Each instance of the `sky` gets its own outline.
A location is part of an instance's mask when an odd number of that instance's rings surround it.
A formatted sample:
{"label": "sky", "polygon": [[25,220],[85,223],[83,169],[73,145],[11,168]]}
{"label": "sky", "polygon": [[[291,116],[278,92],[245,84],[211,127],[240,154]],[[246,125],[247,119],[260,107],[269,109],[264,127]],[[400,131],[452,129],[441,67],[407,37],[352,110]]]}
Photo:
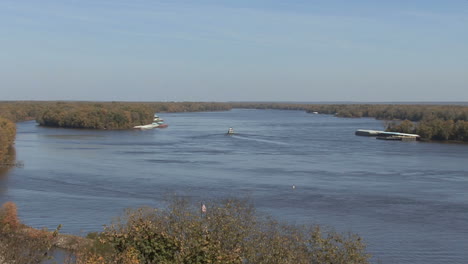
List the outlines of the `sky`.
{"label": "sky", "polygon": [[468,101],[468,0],[287,0],[41,0],[0,0],[0,100],[73,100],[118,101],[288,101],[312,102],[343,101],[372,102],[416,101]]}

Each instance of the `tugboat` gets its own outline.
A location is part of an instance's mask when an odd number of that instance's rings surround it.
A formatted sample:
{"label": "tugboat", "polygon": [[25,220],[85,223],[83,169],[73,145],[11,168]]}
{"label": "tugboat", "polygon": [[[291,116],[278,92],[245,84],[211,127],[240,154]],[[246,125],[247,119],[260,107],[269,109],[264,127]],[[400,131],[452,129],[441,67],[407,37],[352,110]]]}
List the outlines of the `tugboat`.
{"label": "tugboat", "polygon": [[233,135],[234,133],[234,132],[233,128],[229,128],[227,133],[225,134],[228,135]]}
{"label": "tugboat", "polygon": [[168,125],[164,123],[164,120],[160,118],[158,118],[160,117],[156,115],[155,114],[153,123],[157,123],[158,124],[157,128],[164,128],[168,127]]}

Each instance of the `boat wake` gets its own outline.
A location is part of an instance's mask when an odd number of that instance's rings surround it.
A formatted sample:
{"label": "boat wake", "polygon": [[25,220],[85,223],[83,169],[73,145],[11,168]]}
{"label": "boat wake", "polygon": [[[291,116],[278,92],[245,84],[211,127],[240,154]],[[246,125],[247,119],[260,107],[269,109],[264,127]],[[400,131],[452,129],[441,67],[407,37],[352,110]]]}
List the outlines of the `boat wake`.
{"label": "boat wake", "polygon": [[239,134],[238,134],[231,135],[232,138],[246,140],[255,141],[265,143],[280,145],[289,145],[289,144],[284,142],[272,140],[266,139],[258,138],[258,136],[252,135]]}

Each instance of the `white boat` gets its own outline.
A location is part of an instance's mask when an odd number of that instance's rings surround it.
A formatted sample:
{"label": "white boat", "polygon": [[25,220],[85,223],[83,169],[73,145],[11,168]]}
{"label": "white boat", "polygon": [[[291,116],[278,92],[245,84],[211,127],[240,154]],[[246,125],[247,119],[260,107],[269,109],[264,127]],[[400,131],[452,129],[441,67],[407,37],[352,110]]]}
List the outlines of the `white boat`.
{"label": "white boat", "polygon": [[154,118],[152,123],[151,124],[143,125],[134,126],[134,129],[141,129],[143,130],[156,128],[161,127],[159,128],[164,128],[168,126],[169,125],[165,124],[163,119],[159,118],[159,116],[155,115],[154,114]]}
{"label": "white boat", "polygon": [[227,135],[231,135],[235,133],[234,132],[233,128],[229,128],[227,134]]}
{"label": "white boat", "polygon": [[148,129],[152,129],[157,127],[160,125],[157,123],[154,123],[145,125],[134,126],[134,129],[141,129],[143,130]]}

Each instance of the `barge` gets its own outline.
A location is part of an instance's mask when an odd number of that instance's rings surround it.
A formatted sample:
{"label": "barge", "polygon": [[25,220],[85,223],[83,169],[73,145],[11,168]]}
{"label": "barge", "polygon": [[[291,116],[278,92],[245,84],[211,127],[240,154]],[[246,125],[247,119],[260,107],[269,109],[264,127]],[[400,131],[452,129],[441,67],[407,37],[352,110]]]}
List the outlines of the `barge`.
{"label": "barge", "polygon": [[360,129],[355,132],[355,135],[359,136],[363,136],[376,137],[377,139],[384,140],[388,140],[407,141],[415,141],[420,140],[420,136],[416,134],[412,134],[395,132],[390,132],[374,130],[368,130]]}
{"label": "barge", "polygon": [[416,134],[411,134],[395,132],[382,132],[378,134],[376,138],[382,140],[388,140],[407,141],[416,141],[420,140],[420,136]]}
{"label": "barge", "polygon": [[380,134],[378,133],[382,133],[385,131],[371,130],[358,129],[355,133],[355,135],[360,136],[377,136]]}

